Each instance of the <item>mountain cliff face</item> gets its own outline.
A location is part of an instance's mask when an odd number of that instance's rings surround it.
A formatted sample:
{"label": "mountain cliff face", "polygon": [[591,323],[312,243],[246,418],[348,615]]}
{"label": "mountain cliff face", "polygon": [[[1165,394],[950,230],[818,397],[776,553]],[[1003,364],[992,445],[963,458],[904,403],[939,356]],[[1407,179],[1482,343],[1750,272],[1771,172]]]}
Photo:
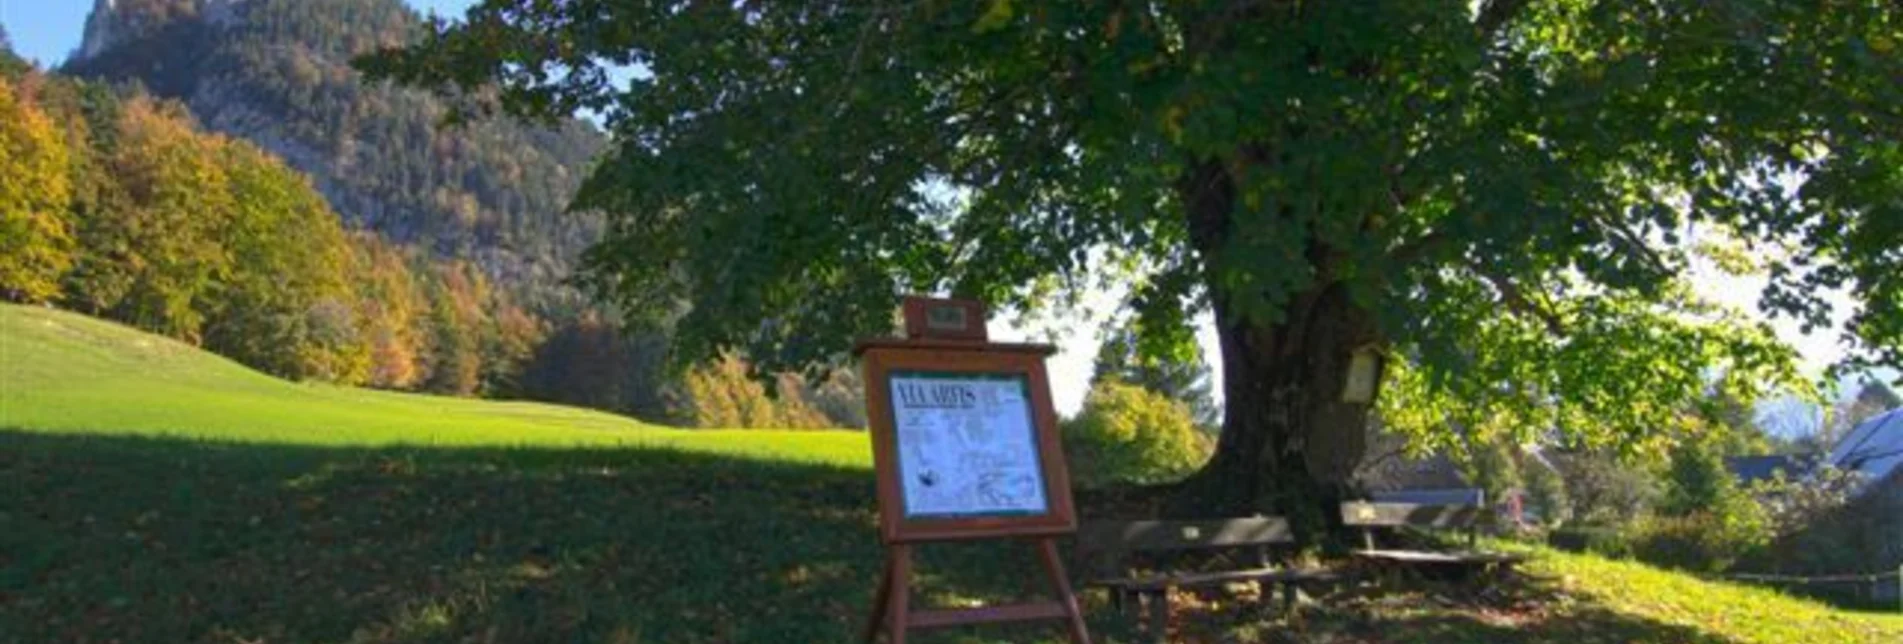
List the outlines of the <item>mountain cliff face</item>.
{"label": "mountain cliff face", "polygon": [[375,231],[393,242],[419,247],[435,255],[474,260],[497,285],[548,314],[579,307],[579,296],[562,285],[584,248],[598,237],[602,221],[595,215],[565,213],[565,205],[605,141],[593,126],[576,120],[541,129],[499,120],[450,129],[437,124],[444,109],[437,98],[421,92],[365,83],[347,64],[352,55],[407,39],[420,25],[419,16],[396,0],[96,0],[81,49],[62,71],[88,77],[139,82],[155,93],[183,101],[206,128],[254,141],[308,174],[349,226]]}
{"label": "mountain cliff face", "polygon": [[81,47],[77,54],[78,58],[92,58],[106,52],[122,41],[137,38],[149,27],[184,19],[200,20],[212,24],[224,24],[235,17],[237,8],[246,0],[95,0],[93,9],[88,18]]}

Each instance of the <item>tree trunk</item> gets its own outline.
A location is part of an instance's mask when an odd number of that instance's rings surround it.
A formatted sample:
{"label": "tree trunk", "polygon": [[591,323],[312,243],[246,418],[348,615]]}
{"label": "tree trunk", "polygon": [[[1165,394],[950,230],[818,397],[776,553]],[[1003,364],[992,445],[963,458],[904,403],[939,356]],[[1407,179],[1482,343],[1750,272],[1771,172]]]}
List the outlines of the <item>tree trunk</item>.
{"label": "tree trunk", "polygon": [[1352,474],[1365,450],[1368,404],[1341,400],[1354,353],[1379,341],[1372,314],[1352,301],[1345,288],[1332,278],[1334,256],[1326,247],[1312,246],[1306,256],[1316,277],[1312,287],[1287,299],[1278,322],[1253,319],[1237,311],[1217,271],[1233,213],[1233,190],[1226,170],[1214,162],[1201,165],[1186,178],[1183,187],[1191,219],[1192,236],[1211,273],[1208,281],[1220,339],[1225,409],[1223,430],[1213,457],[1182,489],[1174,510],[1181,514],[1232,515],[1257,512],[1287,517],[1302,543],[1319,543],[1340,523],[1339,503],[1349,491]]}

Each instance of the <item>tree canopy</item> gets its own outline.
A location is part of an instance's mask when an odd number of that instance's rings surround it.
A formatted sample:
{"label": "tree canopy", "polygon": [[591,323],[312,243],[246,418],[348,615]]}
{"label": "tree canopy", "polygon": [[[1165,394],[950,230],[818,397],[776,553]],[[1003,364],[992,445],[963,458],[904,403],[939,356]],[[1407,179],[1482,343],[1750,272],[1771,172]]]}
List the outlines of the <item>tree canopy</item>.
{"label": "tree canopy", "polygon": [[[609,214],[608,236],[587,255],[590,285],[635,318],[678,322],[677,347],[698,356],[738,347],[773,366],[819,363],[840,354],[855,335],[887,331],[899,293],[947,291],[1025,310],[1059,305],[1108,280],[1126,283],[1148,347],[1191,342],[1191,313],[1213,308],[1225,372],[1225,432],[1207,471],[1252,502],[1329,497],[1358,457],[1366,406],[1340,397],[1355,355],[1376,354],[1388,375],[1380,397],[1425,439],[1506,416],[1583,444],[1642,441],[1715,384],[1742,401],[1797,379],[1792,354],[1762,325],[1699,301],[1685,284],[1694,262],[1709,261],[1767,279],[1759,307],[1819,327],[1833,318],[1826,290],[1851,289],[1862,302],[1841,328],[1859,362],[1899,363],[1903,341],[1903,13],[1892,2],[1492,0],[1328,2],[921,2],[711,3],[484,0],[457,21],[438,21],[416,42],[359,61],[370,73],[458,96],[467,110],[554,119],[583,109],[602,112],[615,141],[573,205]],[[641,70],[621,84],[615,67]]]}

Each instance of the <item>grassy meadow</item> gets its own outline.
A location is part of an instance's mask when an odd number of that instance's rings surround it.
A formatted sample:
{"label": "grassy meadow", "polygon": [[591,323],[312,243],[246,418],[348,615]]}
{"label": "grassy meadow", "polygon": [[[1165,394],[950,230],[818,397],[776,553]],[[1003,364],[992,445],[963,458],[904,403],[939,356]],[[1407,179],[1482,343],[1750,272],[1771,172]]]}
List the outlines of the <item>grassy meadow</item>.
{"label": "grassy meadow", "polygon": [[186,439],[318,446],[651,447],[869,467],[869,453],[863,434],[852,432],[682,430],[652,425],[614,414],[557,405],[466,399],[283,381],[177,341],[82,315],[44,308],[0,304],[0,426],[39,432],[163,436]]}
{"label": "grassy meadow", "polygon": [[[69,313],[0,305],[0,642],[839,642],[856,638],[881,562],[865,441],[856,432],[682,431],[560,406],[450,399],[282,382],[177,343]],[[1523,582],[1478,595],[1462,590],[1349,588],[1283,616],[1234,602],[1188,603],[1171,632],[1181,641],[1350,642],[1903,642],[1903,617],[1842,611],[1761,589],[1715,582],[1626,562],[1537,550]],[[924,547],[919,580],[925,601],[946,606],[1017,596],[1035,576],[1029,550],[1008,542]],[[1050,641],[1061,633],[1033,626],[951,631],[926,641]],[[1093,629],[1106,641],[1140,641],[1096,595],[1087,596]]]}

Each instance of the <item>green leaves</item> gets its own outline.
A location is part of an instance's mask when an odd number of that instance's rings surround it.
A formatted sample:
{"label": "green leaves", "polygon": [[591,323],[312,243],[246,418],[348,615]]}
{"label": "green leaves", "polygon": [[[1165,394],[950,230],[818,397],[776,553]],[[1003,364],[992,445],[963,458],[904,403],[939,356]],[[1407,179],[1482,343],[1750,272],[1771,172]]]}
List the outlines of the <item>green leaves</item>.
{"label": "green leaves", "polygon": [[1003,28],[1015,15],[1011,6],[1010,0],[992,0],[987,9],[972,26],[972,30],[978,34]]}
{"label": "green leaves", "polygon": [[[949,291],[1024,310],[1073,299],[1098,277],[1132,281],[1145,331],[1180,338],[1184,313],[1209,304],[1225,312],[1224,332],[1281,328],[1305,299],[1339,286],[1381,324],[1376,343],[1415,363],[1414,387],[1476,421],[1502,415],[1592,442],[1636,439],[1674,416],[1681,400],[1717,376],[1727,388],[1791,384],[1791,356],[1760,329],[1714,317],[1676,289],[1701,232],[1807,251],[1765,261],[1773,309],[1822,317],[1821,288],[1850,287],[1871,303],[1848,329],[1869,343],[1874,360],[1903,359],[1903,290],[1893,217],[1903,186],[1894,173],[1902,61],[1870,53],[1899,35],[1895,8],[1875,2],[1830,10],[1787,1],[1486,3],[1478,17],[1471,2],[1302,3],[1299,10],[1206,3],[1019,6],[1009,2],[710,7],[675,13],[667,3],[530,5],[491,1],[418,43],[366,61],[372,75],[459,91],[497,83],[503,110],[544,117],[581,105],[604,105],[618,141],[577,204],[610,213],[610,234],[589,261],[590,283],[632,315],[676,327],[683,358],[741,347],[768,369],[833,360],[854,335],[888,333],[895,293]],[[594,69],[634,60],[649,72],[624,93],[590,82]]]}
{"label": "green leaves", "polygon": [[[1671,289],[1658,301],[1628,295],[1569,293],[1553,312],[1562,331],[1558,336],[1535,320],[1501,315],[1489,306],[1484,291],[1431,305],[1432,326],[1419,332],[1433,338],[1393,374],[1380,402],[1383,420],[1421,447],[1461,450],[1475,440],[1504,440],[1515,444],[1542,441],[1589,449],[1607,448],[1655,453],[1706,426],[1725,410],[1700,406],[1715,392],[1748,408],[1761,398],[1787,391],[1815,395],[1810,383],[1795,369],[1796,355],[1765,328],[1695,303],[1680,289]],[[1452,377],[1424,364],[1456,364],[1465,377]],[[1457,338],[1437,337],[1453,331],[1464,334]]]}

